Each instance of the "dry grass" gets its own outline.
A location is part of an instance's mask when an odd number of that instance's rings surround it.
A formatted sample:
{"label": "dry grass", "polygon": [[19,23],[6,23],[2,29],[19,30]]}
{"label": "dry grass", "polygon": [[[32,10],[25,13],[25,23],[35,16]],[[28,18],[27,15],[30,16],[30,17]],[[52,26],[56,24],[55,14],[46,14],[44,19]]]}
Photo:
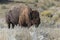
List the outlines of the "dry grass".
{"label": "dry grass", "polygon": [[[0,40],[60,40],[60,4],[59,6],[60,2],[59,0],[37,0],[39,1],[35,0],[31,1],[33,0],[23,0],[25,1],[21,0],[13,0],[16,1],[21,1],[26,2],[24,3],[28,5],[33,9],[37,9],[40,13],[41,23],[39,27],[35,29],[33,25],[30,29],[25,28],[21,28],[17,26],[13,29],[9,29],[8,30],[7,25],[5,21],[5,16],[6,12],[10,9],[8,8],[11,8],[11,6],[19,4],[20,3],[13,2],[6,4],[0,4]],[[54,15],[51,17],[49,16]],[[42,12],[39,11],[43,10],[42,11]],[[36,3],[37,1],[37,5]],[[35,4],[36,4],[36,5],[35,6]],[[53,4],[55,5],[52,5]],[[41,10],[38,10],[39,9]]]}

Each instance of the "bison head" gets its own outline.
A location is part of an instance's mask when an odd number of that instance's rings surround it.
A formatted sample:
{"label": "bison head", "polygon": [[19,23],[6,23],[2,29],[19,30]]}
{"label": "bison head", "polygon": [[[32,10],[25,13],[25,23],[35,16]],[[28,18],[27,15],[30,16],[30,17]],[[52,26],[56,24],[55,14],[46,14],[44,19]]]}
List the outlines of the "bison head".
{"label": "bison head", "polygon": [[31,24],[36,26],[37,28],[39,26],[40,22],[39,12],[37,10],[33,10],[30,14],[30,16]]}

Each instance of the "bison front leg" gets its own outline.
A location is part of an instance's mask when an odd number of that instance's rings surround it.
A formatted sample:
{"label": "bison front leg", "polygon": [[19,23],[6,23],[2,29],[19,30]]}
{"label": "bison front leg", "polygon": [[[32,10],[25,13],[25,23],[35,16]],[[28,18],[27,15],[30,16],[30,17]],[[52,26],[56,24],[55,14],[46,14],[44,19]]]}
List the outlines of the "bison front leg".
{"label": "bison front leg", "polygon": [[10,22],[8,25],[8,28],[10,28]]}
{"label": "bison front leg", "polygon": [[23,22],[22,18],[23,17],[19,16],[19,21],[18,22],[19,26],[22,26]]}
{"label": "bison front leg", "polygon": [[12,28],[14,28],[14,24],[12,22]]}

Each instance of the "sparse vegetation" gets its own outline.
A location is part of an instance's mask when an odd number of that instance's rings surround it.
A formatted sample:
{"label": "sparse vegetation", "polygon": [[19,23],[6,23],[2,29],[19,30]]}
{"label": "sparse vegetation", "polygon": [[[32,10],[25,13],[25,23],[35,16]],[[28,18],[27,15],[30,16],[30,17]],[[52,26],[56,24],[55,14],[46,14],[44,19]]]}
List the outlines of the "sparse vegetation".
{"label": "sparse vegetation", "polygon": [[43,11],[41,14],[42,16],[51,17],[53,16],[50,11],[46,10],[48,11]]}
{"label": "sparse vegetation", "polygon": [[2,6],[1,9],[7,9],[7,7],[6,6]]}
{"label": "sparse vegetation", "polygon": [[36,3],[38,3],[38,0],[35,0]]}
{"label": "sparse vegetation", "polygon": [[[8,40],[8,39],[11,40],[60,40],[60,0],[14,0],[10,2],[7,1],[9,0],[0,0],[0,40],[3,40],[7,39]],[[33,26],[30,28],[29,29],[25,28],[21,28],[18,26],[17,26],[13,29],[9,29],[8,30],[7,25],[5,21],[5,16],[6,12],[10,9],[8,8],[12,8],[10,7],[18,4],[22,3],[29,5],[32,9],[36,9],[40,12],[41,23],[39,27],[38,28],[34,28],[34,26]],[[39,11],[43,10],[42,11],[42,12]],[[8,4],[5,4],[6,3]],[[40,10],[38,10],[38,9],[39,9]],[[5,38],[5,39],[4,39],[4,38]]]}

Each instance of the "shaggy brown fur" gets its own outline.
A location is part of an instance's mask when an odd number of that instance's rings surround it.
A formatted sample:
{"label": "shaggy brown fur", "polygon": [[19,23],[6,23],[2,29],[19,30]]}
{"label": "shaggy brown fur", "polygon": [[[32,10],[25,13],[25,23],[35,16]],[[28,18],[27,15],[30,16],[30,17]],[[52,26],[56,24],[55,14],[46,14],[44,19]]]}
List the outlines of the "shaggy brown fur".
{"label": "shaggy brown fur", "polygon": [[[28,16],[31,10],[32,9],[28,7],[28,6],[24,4],[21,4],[14,6],[10,8],[6,16],[6,21],[8,25],[8,28],[10,28],[10,24],[12,24],[12,28],[14,28],[14,26],[18,24],[18,21],[20,25],[21,22],[21,25],[23,21],[22,20],[24,20],[24,21],[27,20],[26,23],[30,22],[29,21],[29,17]],[[22,21],[19,21],[20,19]],[[21,16],[21,17],[20,18],[20,16]],[[25,19],[25,18],[26,18],[27,19]]]}
{"label": "shaggy brown fur", "polygon": [[40,23],[40,21],[39,12],[37,10],[33,10],[30,14],[30,18],[31,22],[32,25],[36,25],[36,27],[38,27]]}
{"label": "shaggy brown fur", "polygon": [[40,21],[39,12],[36,10],[31,11],[30,13],[26,7],[23,12],[20,14],[19,19],[19,25],[21,26],[28,27],[28,28],[33,25],[36,25],[37,28],[40,23]]}
{"label": "shaggy brown fur", "polygon": [[20,11],[22,11],[19,17],[19,25],[21,26],[28,27],[26,26],[30,27],[31,25],[30,21],[31,21],[29,17],[30,12],[32,12],[32,9],[27,6],[23,7],[25,8],[21,8],[22,10]]}
{"label": "shaggy brown fur", "polygon": [[19,10],[15,7],[13,7],[13,8],[9,10],[6,16],[6,21],[8,25],[8,28],[10,28],[10,24],[12,24],[12,28],[14,28],[14,26],[18,24],[19,16]]}

